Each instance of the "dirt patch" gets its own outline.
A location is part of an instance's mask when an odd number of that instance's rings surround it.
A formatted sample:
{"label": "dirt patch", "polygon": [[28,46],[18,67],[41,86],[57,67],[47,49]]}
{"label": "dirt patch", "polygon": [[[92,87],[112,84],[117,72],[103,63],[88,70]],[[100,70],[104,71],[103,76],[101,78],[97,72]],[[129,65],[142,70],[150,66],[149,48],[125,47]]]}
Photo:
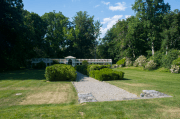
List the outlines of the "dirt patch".
{"label": "dirt patch", "polygon": [[126,85],[133,86],[141,87],[152,86],[148,84],[138,83],[131,84],[127,83],[122,83],[121,81],[121,83]]}
{"label": "dirt patch", "polygon": [[35,104],[55,104],[64,103],[68,101],[68,97],[69,95],[68,90],[69,92],[70,85],[53,85],[55,86],[46,87],[48,86],[40,88],[33,93],[26,97],[26,99],[21,102],[20,105]]}
{"label": "dirt patch", "polygon": [[54,104],[63,103],[67,101],[67,96],[69,95],[65,92],[44,92],[42,93],[38,93],[27,96],[27,98],[20,103],[20,105],[35,104]]}

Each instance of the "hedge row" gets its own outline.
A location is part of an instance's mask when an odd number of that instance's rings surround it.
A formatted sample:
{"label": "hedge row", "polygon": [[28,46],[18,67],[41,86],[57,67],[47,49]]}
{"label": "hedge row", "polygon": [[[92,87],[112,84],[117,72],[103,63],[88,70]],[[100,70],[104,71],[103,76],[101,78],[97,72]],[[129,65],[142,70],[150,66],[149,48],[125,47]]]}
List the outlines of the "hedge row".
{"label": "hedge row", "polygon": [[90,72],[94,70],[99,70],[105,68],[110,68],[112,66],[110,65],[97,65],[91,64],[93,65],[89,65],[87,68],[87,74],[89,75]]}
{"label": "hedge row", "polygon": [[76,80],[76,78],[77,74],[75,68],[70,65],[60,64],[56,64],[51,66],[46,67],[45,74],[46,80],[53,81],[72,81]]}
{"label": "hedge row", "polygon": [[112,69],[106,68],[102,68],[104,69],[97,70],[93,70],[89,72],[90,77],[94,78],[101,81],[114,80],[122,80],[124,76],[124,72],[118,71],[113,71]]}

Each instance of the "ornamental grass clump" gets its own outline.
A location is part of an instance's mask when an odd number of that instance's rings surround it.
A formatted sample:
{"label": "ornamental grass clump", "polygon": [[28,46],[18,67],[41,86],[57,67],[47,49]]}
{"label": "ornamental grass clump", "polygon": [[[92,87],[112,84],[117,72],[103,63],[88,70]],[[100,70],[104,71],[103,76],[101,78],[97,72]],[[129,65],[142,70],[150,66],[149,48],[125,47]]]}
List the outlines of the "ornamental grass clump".
{"label": "ornamental grass clump", "polygon": [[119,71],[115,71],[111,69],[107,68],[105,68],[98,70],[94,70],[90,71],[90,77],[94,78],[101,81],[116,80],[122,80],[124,76],[124,72]]}
{"label": "ornamental grass clump", "polygon": [[144,56],[142,55],[138,57],[135,61],[133,65],[134,66],[144,67],[147,62],[147,58]]}
{"label": "ornamental grass clump", "polygon": [[145,69],[152,70],[156,68],[157,64],[152,60],[151,60],[145,65]]}
{"label": "ornamental grass clump", "polygon": [[71,65],[59,64],[54,64],[54,65],[46,67],[45,74],[46,80],[53,81],[72,81],[76,80],[76,78],[77,74],[75,69]]}

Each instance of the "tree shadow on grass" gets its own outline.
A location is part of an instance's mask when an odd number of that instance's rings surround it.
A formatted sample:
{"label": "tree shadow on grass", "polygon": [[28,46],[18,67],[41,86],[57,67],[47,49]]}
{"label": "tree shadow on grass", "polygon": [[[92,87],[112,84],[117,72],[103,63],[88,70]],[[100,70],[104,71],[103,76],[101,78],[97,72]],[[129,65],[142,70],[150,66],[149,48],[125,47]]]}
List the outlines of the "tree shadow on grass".
{"label": "tree shadow on grass", "polygon": [[0,80],[44,80],[45,78],[44,73],[45,75],[45,70],[43,69],[25,69],[23,70],[9,71],[1,73],[0,74]]}

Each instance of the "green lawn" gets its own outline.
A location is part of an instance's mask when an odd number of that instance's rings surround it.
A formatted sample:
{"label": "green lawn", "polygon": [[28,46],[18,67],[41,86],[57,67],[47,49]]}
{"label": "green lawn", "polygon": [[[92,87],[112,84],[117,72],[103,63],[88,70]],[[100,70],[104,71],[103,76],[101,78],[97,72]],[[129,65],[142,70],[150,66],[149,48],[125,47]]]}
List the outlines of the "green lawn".
{"label": "green lawn", "polygon": [[[77,95],[75,90],[71,82],[46,82],[44,76],[44,70],[25,70],[13,71],[4,73],[0,73],[0,118],[37,118],[98,118],[110,119],[129,118],[163,118],[180,118],[180,74],[175,74],[159,72],[151,71],[149,72],[140,70],[124,68],[114,69],[114,70],[121,71],[125,72],[125,80],[113,81],[107,81],[110,83],[126,90],[139,96],[142,90],[156,90],[172,96],[174,97],[170,98],[153,99],[139,100],[121,101],[99,102],[93,102],[78,104],[77,99]],[[18,93],[22,93],[22,95],[15,95]]]}

